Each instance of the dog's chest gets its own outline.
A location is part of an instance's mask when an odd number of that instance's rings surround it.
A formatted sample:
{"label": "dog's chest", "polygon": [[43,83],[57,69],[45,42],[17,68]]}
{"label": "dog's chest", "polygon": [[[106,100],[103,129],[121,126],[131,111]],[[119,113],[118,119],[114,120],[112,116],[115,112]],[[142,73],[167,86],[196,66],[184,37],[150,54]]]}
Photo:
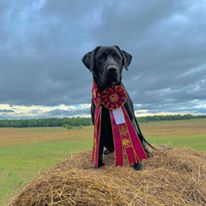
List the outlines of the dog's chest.
{"label": "dog's chest", "polygon": [[110,118],[109,110],[107,109],[103,106],[102,109],[102,113],[101,124],[101,128],[103,133],[109,135],[111,134],[112,135],[111,121]]}

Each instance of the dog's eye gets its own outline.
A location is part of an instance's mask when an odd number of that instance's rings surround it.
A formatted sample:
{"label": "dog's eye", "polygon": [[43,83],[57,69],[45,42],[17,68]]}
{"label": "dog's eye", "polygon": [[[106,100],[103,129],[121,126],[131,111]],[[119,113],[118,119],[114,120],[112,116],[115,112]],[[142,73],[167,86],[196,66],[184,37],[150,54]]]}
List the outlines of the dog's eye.
{"label": "dog's eye", "polygon": [[120,60],[120,57],[116,54],[114,52],[113,57],[115,60]]}
{"label": "dog's eye", "polygon": [[99,58],[100,61],[105,61],[107,59],[107,55],[108,54],[104,53],[100,55]]}

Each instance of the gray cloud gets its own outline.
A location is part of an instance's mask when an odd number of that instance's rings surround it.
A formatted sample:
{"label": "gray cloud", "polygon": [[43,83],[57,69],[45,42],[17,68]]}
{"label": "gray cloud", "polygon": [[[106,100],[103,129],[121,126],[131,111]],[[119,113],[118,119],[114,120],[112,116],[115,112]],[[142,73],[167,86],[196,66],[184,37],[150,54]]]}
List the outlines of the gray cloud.
{"label": "gray cloud", "polygon": [[44,116],[49,116],[47,117],[55,116],[59,117],[70,116],[80,116],[84,115],[89,116],[90,114],[89,109],[87,108],[83,109],[78,109],[71,111],[69,111],[58,109],[45,113]]}
{"label": "gray cloud", "polygon": [[1,109],[0,108],[0,113],[13,113],[14,111],[13,110]]}
{"label": "gray cloud", "polygon": [[116,44],[133,54],[133,59],[128,72],[124,71],[124,82],[134,102],[140,104],[142,109],[147,109],[151,111],[200,111],[205,113],[205,109],[193,107],[191,102],[197,100],[204,105],[206,86],[206,40],[205,36],[206,26],[205,0],[195,1],[190,0],[177,1],[161,0],[137,1],[108,1],[92,0],[88,2],[79,0],[75,1],[35,0],[29,2],[22,0],[17,3],[4,0],[0,2],[0,21],[1,25],[0,34],[0,103],[24,105],[49,105],[90,103],[91,75],[81,62],[81,58],[85,52],[92,49],[97,45],[112,45]]}

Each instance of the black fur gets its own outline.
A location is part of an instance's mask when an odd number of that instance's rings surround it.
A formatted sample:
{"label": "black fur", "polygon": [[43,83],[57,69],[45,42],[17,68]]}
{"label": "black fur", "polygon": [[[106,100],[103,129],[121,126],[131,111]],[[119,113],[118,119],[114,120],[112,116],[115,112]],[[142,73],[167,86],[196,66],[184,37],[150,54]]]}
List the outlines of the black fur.
{"label": "black fur", "polygon": [[[93,78],[96,82],[100,90],[103,90],[108,87],[112,85],[116,85],[121,84],[123,66],[127,71],[132,59],[132,55],[125,51],[120,49],[118,46],[111,46],[107,47],[99,46],[93,50],[84,55],[82,59],[84,65],[93,73]],[[107,152],[114,152],[114,146],[112,132],[111,123],[108,109],[102,106],[102,120],[100,141],[99,158],[99,166],[103,166],[103,154],[104,146],[107,150]],[[127,98],[124,106],[128,113],[130,120],[131,120],[138,135],[145,151],[149,157],[149,153],[145,145],[146,141],[141,131],[135,116],[134,110],[133,103],[131,99],[127,93]],[[95,106],[92,101],[91,108],[91,116],[94,124],[94,116]],[[141,163],[134,165],[134,168],[138,170],[142,169]]]}

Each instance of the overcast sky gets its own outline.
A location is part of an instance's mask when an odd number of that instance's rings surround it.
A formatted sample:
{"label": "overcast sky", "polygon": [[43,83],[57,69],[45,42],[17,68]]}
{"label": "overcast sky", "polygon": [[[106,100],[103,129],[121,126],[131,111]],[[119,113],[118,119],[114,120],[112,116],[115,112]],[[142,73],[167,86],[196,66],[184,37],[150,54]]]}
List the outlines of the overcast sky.
{"label": "overcast sky", "polygon": [[206,0],[147,0],[132,0],[128,1],[122,0],[87,0],[20,0],[16,1],[0,0],[0,118],[59,117],[63,116],[88,115],[91,95],[91,74],[84,66],[81,61],[83,55],[98,45],[117,45],[133,55],[133,59],[128,71],[123,71],[123,81],[135,105],[136,115],[176,113],[206,114]]}

